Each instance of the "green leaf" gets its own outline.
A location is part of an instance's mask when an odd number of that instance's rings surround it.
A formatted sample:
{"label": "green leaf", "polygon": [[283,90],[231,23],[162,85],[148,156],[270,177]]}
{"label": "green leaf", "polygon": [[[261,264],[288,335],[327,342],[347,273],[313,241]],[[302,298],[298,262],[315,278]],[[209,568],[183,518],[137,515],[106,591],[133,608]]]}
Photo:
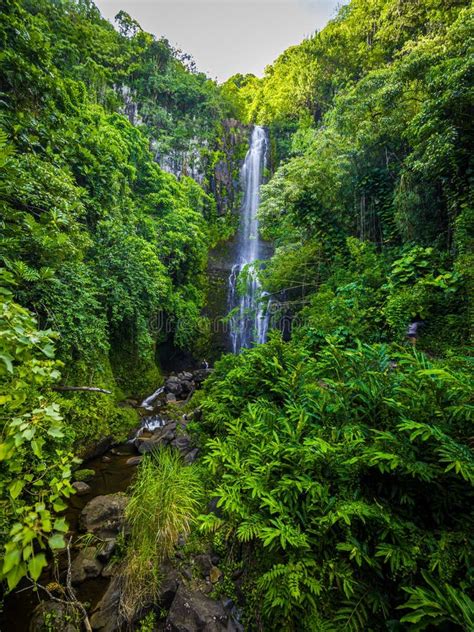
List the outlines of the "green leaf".
{"label": "green leaf", "polygon": [[43,553],[39,553],[39,554],[33,557],[28,563],[28,569],[31,576],[34,581],[37,581],[40,576],[43,569],[47,564],[46,558]]}
{"label": "green leaf", "polygon": [[13,499],[16,499],[20,494],[25,484],[25,481],[18,479],[9,485],[8,489],[10,494]]}
{"label": "green leaf", "polygon": [[57,531],[63,532],[67,532],[69,527],[65,519],[66,518],[57,518],[54,522],[54,529]]}
{"label": "green leaf", "polygon": [[14,549],[5,554],[2,571],[5,575],[14,567],[20,563],[21,559],[21,552],[18,548],[14,548]]}
{"label": "green leaf", "polygon": [[6,367],[9,373],[13,373],[13,365],[12,363],[13,357],[8,354],[3,353],[5,354],[0,354],[0,360],[2,360]]}
{"label": "green leaf", "polygon": [[65,543],[64,536],[58,533],[51,536],[48,540],[48,544],[51,549],[61,549],[65,548]]}
{"label": "green leaf", "polygon": [[7,582],[9,590],[13,590],[18,583],[26,573],[26,567],[24,563],[20,563],[12,568],[10,572],[7,575]]}

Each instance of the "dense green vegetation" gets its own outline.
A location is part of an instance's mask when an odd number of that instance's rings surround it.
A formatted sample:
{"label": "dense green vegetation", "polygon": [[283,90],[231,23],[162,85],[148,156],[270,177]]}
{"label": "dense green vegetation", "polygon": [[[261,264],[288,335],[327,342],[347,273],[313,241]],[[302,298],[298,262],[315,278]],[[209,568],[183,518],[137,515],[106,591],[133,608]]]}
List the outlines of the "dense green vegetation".
{"label": "dense green vegetation", "polygon": [[[64,509],[76,453],[106,434],[121,437],[137,420],[134,412],[115,403],[126,395],[141,396],[161,380],[155,352],[166,337],[161,323],[170,324],[173,346],[198,353],[204,342],[198,326],[206,292],[205,272],[209,246],[232,233],[239,196],[235,183],[246,143],[247,124],[267,125],[271,142],[270,167],[260,210],[262,234],[276,246],[260,273],[264,296],[291,327],[259,347],[223,357],[188,409],[200,405],[203,419],[193,424],[204,456],[200,478],[171,451],[158,452],[142,461],[127,510],[131,530],[123,560],[122,616],[129,620],[158,594],[161,564],[171,556],[177,538],[194,524],[200,495],[218,506],[199,519],[201,545],[213,542],[227,568],[239,568],[243,619],[248,630],[328,631],[473,630],[474,622],[472,375],[470,348],[473,277],[472,111],[474,10],[467,0],[352,0],[324,30],[282,54],[261,78],[237,74],[220,87],[197,71],[189,57],[143,31],[127,13],[119,13],[115,30],[88,0],[5,0],[0,19],[0,172],[1,246],[0,373],[2,416],[0,451],[0,543],[6,548],[0,576],[11,590],[23,576],[38,579],[49,551],[64,547],[65,521],[56,515]],[[112,390],[112,396],[57,391],[58,384],[98,386]],[[407,325],[422,321],[416,339],[407,340]],[[222,581],[219,596],[234,588]],[[153,612],[142,628],[153,627]]]}
{"label": "dense green vegetation", "polygon": [[[232,212],[234,200],[211,197],[216,171],[225,156],[232,179],[233,155],[224,151],[229,136],[243,142],[241,128],[223,124],[234,110],[217,85],[195,70],[183,54],[145,32],[126,14],[120,13],[117,30],[102,17],[91,1],[5,0],[0,16],[0,205],[2,285],[2,353],[0,359],[2,394],[1,488],[2,544],[11,528],[12,542],[2,571],[12,587],[26,571],[36,580],[46,559],[31,556],[41,542],[57,546],[48,511],[64,508],[58,497],[69,494],[70,450],[82,450],[105,435],[122,436],[137,422],[136,412],[115,406],[125,395],[141,396],[155,389],[161,378],[155,359],[156,346],[165,339],[165,321],[176,346],[189,350],[199,343],[198,325],[206,289],[205,270],[208,247],[230,223],[217,216]],[[57,394],[49,387],[60,379],[62,385],[102,387],[114,391],[111,397],[89,393]],[[155,160],[176,150],[172,166],[183,176],[179,179],[161,169]],[[203,186],[186,175],[191,157]],[[53,349],[50,329],[59,332]]]}
{"label": "dense green vegetation", "polygon": [[[243,560],[257,560],[246,571],[252,595],[247,605],[250,627],[267,630],[471,629],[474,624],[472,534],[473,523],[472,372],[467,356],[471,322],[472,262],[472,144],[473,12],[469,2],[353,0],[322,32],[284,53],[261,78],[235,76],[226,85],[247,119],[270,126],[275,172],[264,189],[260,215],[264,234],[277,248],[260,276],[278,317],[293,319],[291,341],[283,342],[276,336],[268,343],[238,356],[222,358],[206,388],[203,404],[208,435],[205,457],[222,513],[205,517],[203,526],[240,544]],[[407,325],[417,319],[425,323],[413,349],[406,338]]]}

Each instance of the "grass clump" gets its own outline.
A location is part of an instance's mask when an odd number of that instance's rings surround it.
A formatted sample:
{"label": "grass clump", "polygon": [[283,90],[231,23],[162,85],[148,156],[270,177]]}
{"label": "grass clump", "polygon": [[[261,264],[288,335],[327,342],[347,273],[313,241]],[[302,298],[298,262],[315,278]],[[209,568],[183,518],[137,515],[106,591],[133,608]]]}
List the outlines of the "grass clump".
{"label": "grass clump", "polygon": [[136,479],[131,489],[131,498],[127,508],[127,519],[131,532],[124,565],[121,605],[121,614],[126,621],[130,621],[148,604],[152,603],[156,600],[160,584],[160,568],[162,563],[171,556],[180,534],[186,536],[190,531],[198,513],[202,488],[197,469],[194,465],[184,466],[180,453],[168,448],[154,451],[141,462]]}

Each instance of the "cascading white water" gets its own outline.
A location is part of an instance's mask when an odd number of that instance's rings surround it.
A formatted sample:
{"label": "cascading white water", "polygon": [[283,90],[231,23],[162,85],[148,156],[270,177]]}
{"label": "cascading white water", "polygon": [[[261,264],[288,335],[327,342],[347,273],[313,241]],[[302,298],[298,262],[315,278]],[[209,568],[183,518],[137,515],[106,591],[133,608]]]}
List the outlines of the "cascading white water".
{"label": "cascading white water", "polygon": [[241,172],[244,194],[237,240],[237,250],[236,259],[229,277],[229,310],[235,310],[231,320],[231,336],[233,352],[238,353],[241,348],[249,348],[253,342],[260,343],[265,342],[268,330],[269,313],[261,301],[262,293],[256,270],[250,266],[248,270],[246,289],[242,295],[237,292],[237,283],[239,275],[245,266],[253,263],[262,257],[257,214],[260,196],[260,187],[262,183],[267,156],[268,142],[267,134],[263,127],[255,126],[252,133],[251,142]]}

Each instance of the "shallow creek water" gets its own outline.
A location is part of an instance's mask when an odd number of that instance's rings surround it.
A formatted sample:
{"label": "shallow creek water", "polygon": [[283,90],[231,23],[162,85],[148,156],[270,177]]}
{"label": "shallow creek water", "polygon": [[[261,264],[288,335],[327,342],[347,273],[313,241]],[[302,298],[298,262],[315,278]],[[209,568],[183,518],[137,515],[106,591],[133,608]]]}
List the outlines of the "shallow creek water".
{"label": "shallow creek water", "polygon": [[[79,517],[84,507],[93,497],[124,491],[128,488],[136,472],[136,466],[127,465],[126,460],[138,453],[132,443],[114,445],[102,455],[91,459],[82,464],[81,468],[93,469],[95,473],[94,477],[87,481],[90,488],[90,492],[82,496],[76,495],[71,497],[68,508],[64,514],[70,527],[70,532],[74,537],[78,535]],[[25,581],[21,582],[17,589],[7,597],[3,611],[0,615],[0,632],[28,632],[31,618],[34,609],[40,601],[46,598],[44,592],[36,592],[31,589],[29,582]],[[110,579],[99,577],[87,580],[74,588],[79,601],[90,604],[93,608],[103,595]],[[45,585],[54,580],[52,570],[47,568],[38,582]]]}

